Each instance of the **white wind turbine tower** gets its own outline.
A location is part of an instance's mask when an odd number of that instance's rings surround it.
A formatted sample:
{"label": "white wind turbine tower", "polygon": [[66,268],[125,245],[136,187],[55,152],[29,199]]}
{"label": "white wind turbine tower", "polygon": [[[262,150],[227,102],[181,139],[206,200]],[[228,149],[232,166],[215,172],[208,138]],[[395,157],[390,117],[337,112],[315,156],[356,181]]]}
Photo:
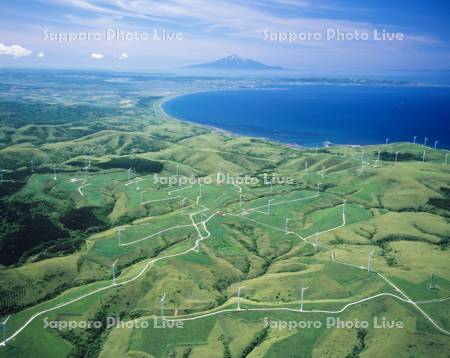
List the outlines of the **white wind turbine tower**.
{"label": "white wind turbine tower", "polygon": [[244,286],[240,286],[242,287],[238,287],[237,294],[237,310],[241,310],[240,305],[240,298],[241,300],[240,293],[242,288],[243,290]]}
{"label": "white wind turbine tower", "polygon": [[376,162],[376,166],[378,169],[379,165],[381,152],[382,151],[378,150],[378,154]]}
{"label": "white wind turbine tower", "polygon": [[122,236],[121,234],[123,230],[124,232],[124,228],[123,227],[119,227],[117,230],[118,238],[118,246],[119,246],[123,245],[121,243]]}
{"label": "white wind turbine tower", "polygon": [[242,207],[243,205],[242,198],[245,196],[241,193],[239,193],[239,205],[240,211],[242,211]]}
{"label": "white wind turbine tower", "polygon": [[116,283],[116,266],[118,259],[119,258],[117,258],[112,265],[112,282],[114,286]]}
{"label": "white wind turbine tower", "polygon": [[183,214],[184,216],[184,207],[185,209],[184,203],[187,199],[187,197],[184,197],[181,201],[182,216]]}
{"label": "white wind turbine tower", "polygon": [[427,145],[428,137],[425,137],[424,140],[424,146],[426,146]]}
{"label": "white wind turbine tower", "polygon": [[164,293],[160,300],[160,305],[161,319],[163,320],[165,319],[164,312],[164,302],[166,295],[166,293]]}
{"label": "white wind turbine tower", "polygon": [[373,249],[369,254],[368,257],[368,272],[371,272],[371,260],[372,256],[374,253]]}
{"label": "white wind turbine tower", "polygon": [[434,149],[436,150],[437,149],[437,145],[439,142],[437,139],[434,143]]}
{"label": "white wind turbine tower", "polygon": [[413,143],[416,144],[416,142],[417,136],[414,136],[413,139]]}
{"label": "white wind turbine tower", "polygon": [[292,220],[293,219],[285,218],[285,232],[287,235],[289,231],[288,230],[288,222]]}
{"label": "white wind turbine tower", "polygon": [[273,200],[275,199],[269,199],[268,202],[267,208],[268,206],[267,214],[270,215],[271,202],[275,201]]}
{"label": "white wind turbine tower", "polygon": [[395,154],[395,165],[397,165],[398,157],[398,156],[400,152],[398,150]]}
{"label": "white wind turbine tower", "polygon": [[7,342],[7,323],[11,316],[10,314],[2,323],[3,331],[3,339],[4,345],[6,348]]}
{"label": "white wind turbine tower", "polygon": [[310,287],[301,287],[300,290],[301,299],[300,306],[300,311],[303,311],[304,295],[304,291]]}

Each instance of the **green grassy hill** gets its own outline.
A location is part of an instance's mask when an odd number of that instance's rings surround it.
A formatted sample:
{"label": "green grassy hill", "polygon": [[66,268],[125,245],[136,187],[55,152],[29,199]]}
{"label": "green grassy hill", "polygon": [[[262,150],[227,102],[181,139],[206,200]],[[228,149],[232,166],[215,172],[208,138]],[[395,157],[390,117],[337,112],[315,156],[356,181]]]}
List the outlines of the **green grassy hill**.
{"label": "green grassy hill", "polygon": [[[262,140],[229,135],[191,124],[175,121],[147,108],[157,97],[131,113],[103,110],[94,120],[76,123],[3,126],[4,147],[0,151],[0,165],[4,170],[1,188],[0,277],[0,316],[11,315],[6,336],[16,334],[0,352],[9,357],[53,356],[91,357],[363,357],[394,356],[402,357],[445,356],[449,350],[450,310],[450,275],[448,271],[450,168],[444,164],[445,151],[427,149],[427,161],[421,162],[423,146],[404,143],[363,147],[332,147],[315,150],[289,147]],[[325,327],[329,317],[349,321],[373,321],[374,317],[404,322],[404,328]],[[102,328],[44,329],[45,321],[102,321]],[[217,172],[257,178],[255,183],[216,183]],[[106,327],[107,317],[118,317],[124,322],[146,322],[147,328]],[[279,328],[280,323],[318,320],[322,327]],[[183,322],[183,328],[160,328],[160,298],[164,295],[165,323]],[[263,174],[273,174],[290,182],[269,184],[262,181]],[[299,287],[307,287],[303,311],[299,311]],[[185,179],[181,186],[154,178]],[[112,264],[117,258],[116,285],[112,285]],[[373,251],[371,273],[367,269],[369,252]],[[240,286],[242,290],[239,312],[236,292]],[[391,154],[398,151],[402,154],[395,163]],[[427,287],[434,272],[434,289]],[[408,300],[416,301],[422,312]],[[383,154],[377,163],[378,150]]]}

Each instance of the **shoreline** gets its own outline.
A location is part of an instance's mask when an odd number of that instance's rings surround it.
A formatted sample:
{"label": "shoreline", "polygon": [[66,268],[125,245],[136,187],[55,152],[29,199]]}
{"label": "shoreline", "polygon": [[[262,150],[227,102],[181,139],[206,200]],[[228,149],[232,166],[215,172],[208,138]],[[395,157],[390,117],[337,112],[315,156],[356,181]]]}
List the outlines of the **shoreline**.
{"label": "shoreline", "polygon": [[[190,120],[175,117],[164,110],[163,105],[168,102],[176,98],[188,95],[202,93],[217,92],[247,90],[256,90],[256,88],[249,87],[248,88],[206,89],[180,92],[171,94],[163,97],[154,104],[154,108],[164,117],[168,119],[188,123],[192,125],[205,127],[216,133],[224,134],[235,137],[244,137],[262,140],[274,143],[278,145],[285,146],[292,148],[305,149],[325,148],[332,147],[340,147],[357,148],[375,146],[384,145],[384,143],[369,143],[365,144],[351,143],[335,143],[329,140],[322,141],[320,145],[303,145],[296,143],[281,142],[275,139],[268,137],[263,137],[255,135],[242,134],[233,132],[229,130],[207,124],[195,122]],[[411,142],[403,140],[403,141],[393,141],[388,144],[408,143],[414,144]],[[448,151],[450,148],[443,147],[436,149],[439,150]],[[431,147],[427,147],[429,150],[436,150]]]}
{"label": "shoreline", "polygon": [[[307,149],[314,149],[314,146],[308,146],[292,143],[281,142],[271,138],[247,135],[237,133],[218,127],[206,124],[202,124],[192,121],[175,117],[164,110],[163,105],[168,102],[176,98],[192,94],[213,92],[226,91],[230,90],[229,88],[227,89],[216,89],[206,90],[188,91],[172,94],[165,96],[156,102],[153,107],[157,111],[164,117],[171,120],[189,123],[190,124],[208,128],[214,132],[228,135],[236,137],[244,137],[263,140],[278,144],[278,145],[285,146],[292,148]],[[320,147],[325,148],[332,146],[353,147],[353,148],[358,147],[372,145],[377,145],[375,144],[369,144],[365,145],[359,144],[339,144],[328,141],[324,141]],[[241,90],[249,90],[253,88],[243,88]],[[238,90],[240,89],[230,89],[233,90]]]}

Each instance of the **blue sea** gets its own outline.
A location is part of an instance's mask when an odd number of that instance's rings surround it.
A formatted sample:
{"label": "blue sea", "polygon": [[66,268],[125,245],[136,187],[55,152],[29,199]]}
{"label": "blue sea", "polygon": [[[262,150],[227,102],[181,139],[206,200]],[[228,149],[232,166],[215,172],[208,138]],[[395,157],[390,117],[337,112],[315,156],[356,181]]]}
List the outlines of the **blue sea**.
{"label": "blue sea", "polygon": [[371,144],[384,143],[387,137],[391,142],[410,141],[417,135],[417,142],[423,143],[424,137],[428,137],[428,145],[433,146],[435,140],[439,141],[438,148],[450,148],[450,87],[442,86],[374,85],[305,84],[278,86],[274,88],[265,88],[246,90],[230,90],[189,94],[177,97],[163,104],[164,110],[173,117],[219,128],[238,134],[257,137],[262,137],[281,142],[309,146],[322,145],[325,141],[337,144]]}

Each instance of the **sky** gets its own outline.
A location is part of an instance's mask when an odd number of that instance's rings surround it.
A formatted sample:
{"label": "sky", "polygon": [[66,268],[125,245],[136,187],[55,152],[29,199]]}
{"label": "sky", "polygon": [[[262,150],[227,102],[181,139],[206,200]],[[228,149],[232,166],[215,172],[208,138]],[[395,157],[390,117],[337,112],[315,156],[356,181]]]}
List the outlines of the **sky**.
{"label": "sky", "polygon": [[37,68],[110,69],[136,71],[168,70],[188,65],[211,61],[235,53],[267,64],[307,71],[328,71],[440,70],[450,69],[450,1],[438,0],[382,0],[372,1],[350,0],[156,0],[16,0],[0,2],[0,67]]}

